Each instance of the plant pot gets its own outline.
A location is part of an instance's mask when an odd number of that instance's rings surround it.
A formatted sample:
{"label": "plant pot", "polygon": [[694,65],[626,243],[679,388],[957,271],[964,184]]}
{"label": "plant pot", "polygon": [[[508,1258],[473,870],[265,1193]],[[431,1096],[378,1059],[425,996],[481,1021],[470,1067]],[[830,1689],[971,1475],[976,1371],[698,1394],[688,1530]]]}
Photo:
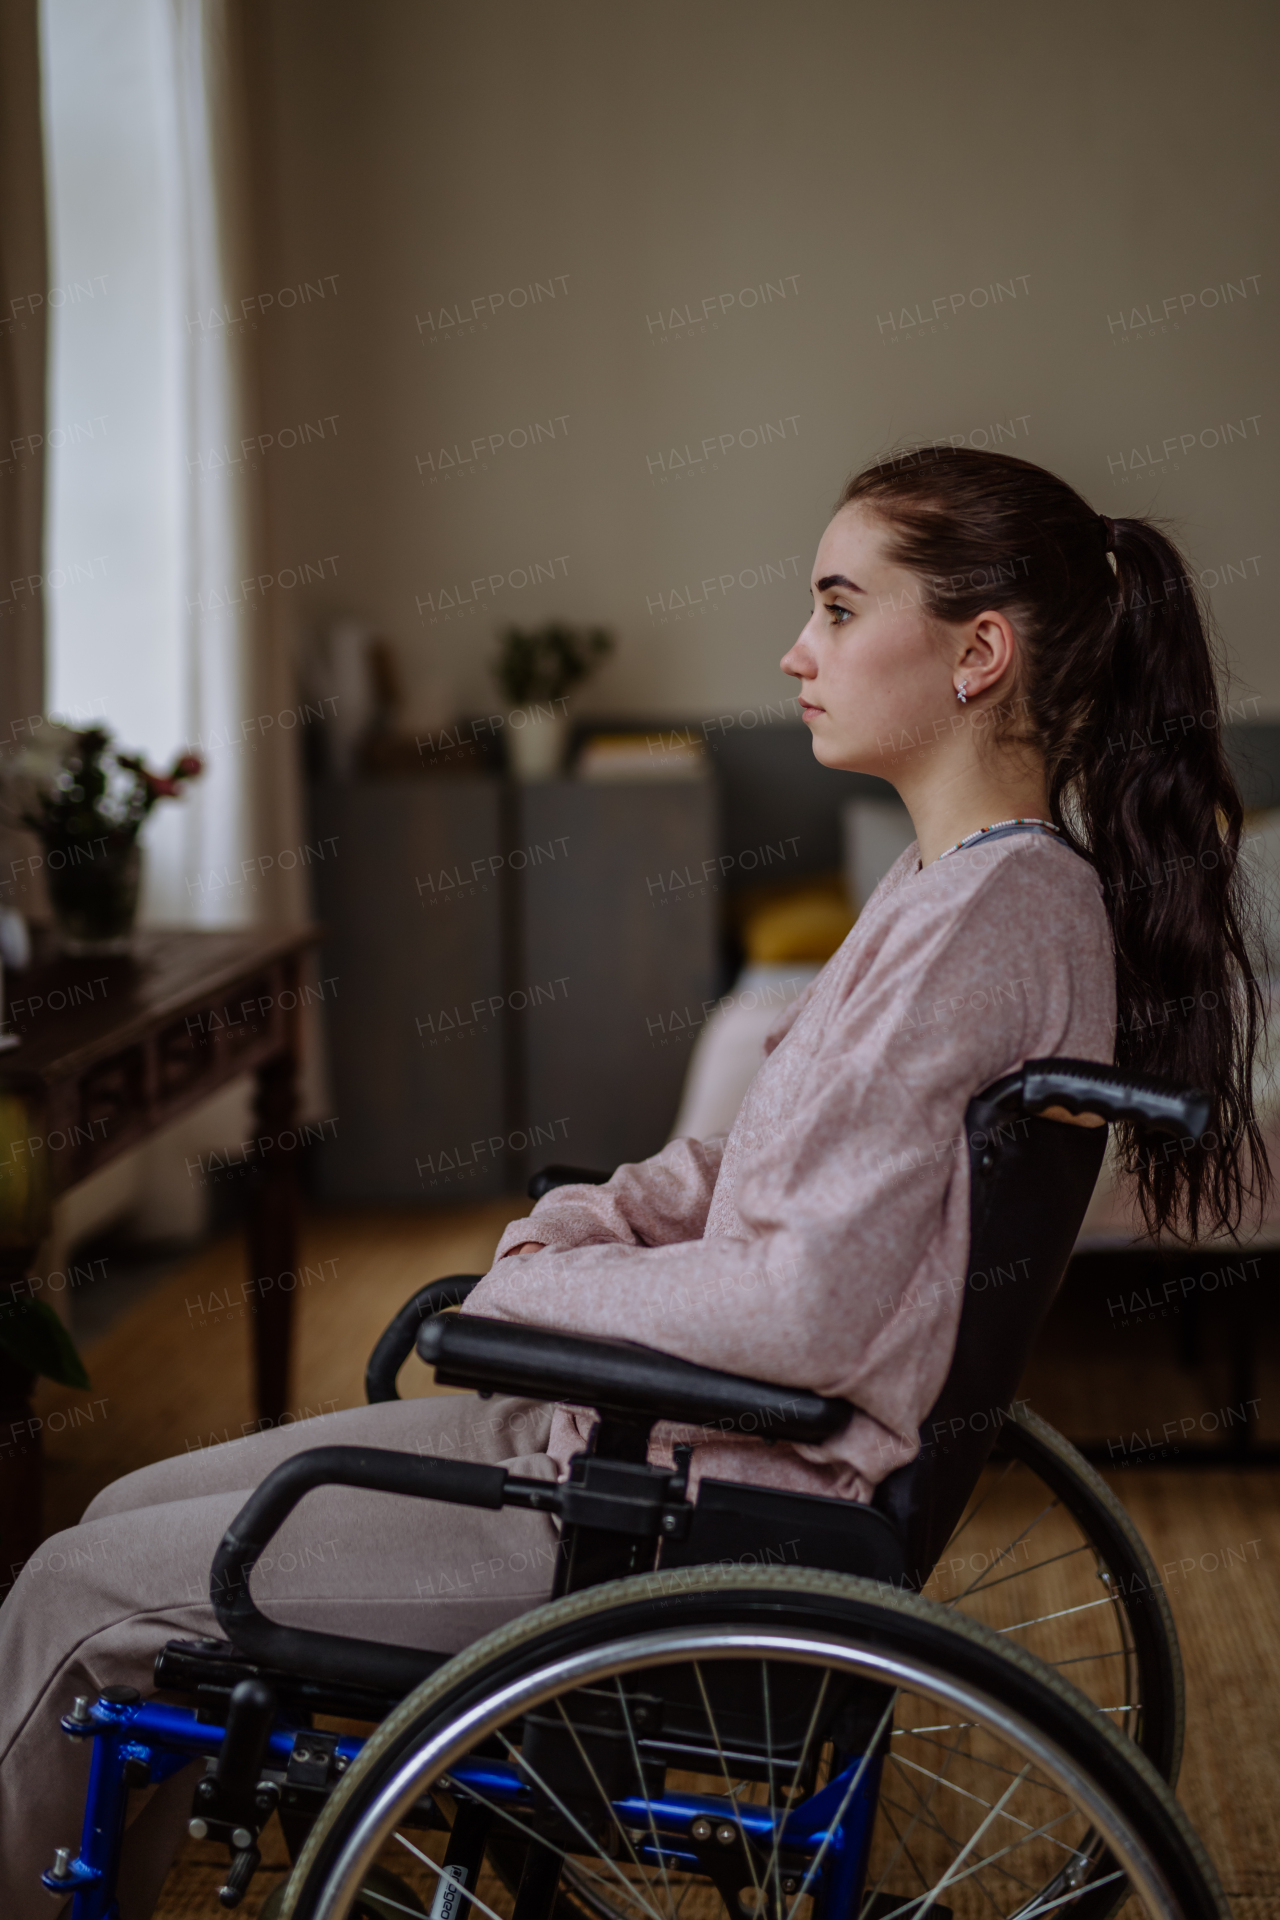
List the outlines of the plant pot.
{"label": "plant pot", "polygon": [[139,899],[141,850],[135,837],[115,839],[101,836],[85,841],[64,841],[46,848],[45,859],[49,893],[59,945],[68,955],[85,956],[125,953],[130,948]]}
{"label": "plant pot", "polygon": [[507,715],[506,734],[508,764],[513,777],[519,780],[552,779],[561,771],[568,743],[569,719],[565,712],[556,712],[552,703],[541,703],[518,707]]}

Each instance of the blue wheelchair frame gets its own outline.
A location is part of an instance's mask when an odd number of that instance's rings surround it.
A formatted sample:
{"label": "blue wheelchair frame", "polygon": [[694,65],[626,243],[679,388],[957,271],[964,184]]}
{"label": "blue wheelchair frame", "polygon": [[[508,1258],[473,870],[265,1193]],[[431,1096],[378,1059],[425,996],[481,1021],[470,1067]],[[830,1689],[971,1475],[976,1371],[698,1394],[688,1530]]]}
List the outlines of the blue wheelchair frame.
{"label": "blue wheelchair frame", "polygon": [[[144,1769],[149,1783],[157,1785],[200,1758],[217,1761],[227,1729],[200,1721],[195,1711],[154,1703],[123,1704],[101,1698],[60,1721],[65,1734],[94,1741],[83,1831],[78,1855],[41,1876],[50,1893],[73,1894],[71,1920],[119,1920],[115,1892],[131,1775]],[[734,1803],[732,1815],[744,1842],[800,1857],[804,1864],[801,1892],[813,1895],[818,1916],[854,1913],[864,1881],[881,1771],[881,1754],[877,1751],[858,1757],[815,1794],[789,1811],[780,1830],[766,1809]],[[703,1868],[699,1855],[689,1850],[688,1835],[699,1818],[726,1821],[723,1798],[664,1793],[653,1799],[630,1797],[611,1802],[619,1825],[651,1834],[636,1850],[642,1863],[695,1873]],[[467,1759],[450,1766],[450,1780],[464,1792],[473,1788],[476,1799],[517,1811],[535,1805],[533,1792],[514,1767],[499,1761]],[[287,1764],[298,1736],[308,1731],[277,1720],[268,1738],[266,1762],[278,1770]],[[365,1743],[355,1738],[338,1738],[334,1751],[341,1770],[355,1761]]]}

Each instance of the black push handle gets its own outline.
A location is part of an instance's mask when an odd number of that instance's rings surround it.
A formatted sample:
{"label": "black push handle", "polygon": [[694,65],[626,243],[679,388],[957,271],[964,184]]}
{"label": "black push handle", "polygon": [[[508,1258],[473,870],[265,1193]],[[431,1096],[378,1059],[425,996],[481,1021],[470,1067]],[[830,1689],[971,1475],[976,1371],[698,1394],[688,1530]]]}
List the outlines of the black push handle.
{"label": "black push handle", "polygon": [[1201,1088],[1180,1088],[1162,1079],[1088,1061],[1065,1058],[1046,1058],[1028,1061],[1020,1070],[985,1090],[981,1098],[1003,1108],[1034,1114],[1057,1104],[1073,1114],[1094,1114],[1108,1122],[1130,1122],[1143,1134],[1161,1134],[1197,1140],[1208,1130],[1212,1098]]}
{"label": "black push handle", "polygon": [[854,1410],[845,1400],[823,1397],[809,1390],[770,1384],[702,1367],[647,1347],[508,1323],[472,1315],[457,1315],[425,1321],[418,1336],[418,1356],[435,1366],[438,1383],[577,1405],[629,1419],[665,1420],[773,1440],[816,1442],[846,1426]]}
{"label": "black push handle", "polygon": [[555,1188],[570,1184],[603,1185],[612,1178],[611,1172],[576,1167],[558,1164],[551,1164],[537,1171],[530,1179],[527,1189],[529,1197],[536,1201]]}
{"label": "black push handle", "polygon": [[493,1509],[501,1508],[508,1477],[503,1468],[376,1449],[323,1446],[291,1457],[268,1474],[234,1519],[214,1554],[210,1583],[212,1605],[220,1626],[239,1652],[255,1660],[327,1682],[361,1686],[378,1693],[402,1696],[420,1683],[440,1662],[421,1650],[273,1623],[259,1611],[249,1592],[249,1576],[274,1534],[307,1493],[323,1485],[337,1485]]}
{"label": "black push handle", "polygon": [[401,1366],[412,1350],[419,1328],[425,1319],[462,1304],[483,1275],[453,1275],[433,1281],[419,1290],[400,1310],[380,1337],[370,1357],[365,1376],[366,1397],[369,1404],[377,1404],[400,1399],[396,1382]]}

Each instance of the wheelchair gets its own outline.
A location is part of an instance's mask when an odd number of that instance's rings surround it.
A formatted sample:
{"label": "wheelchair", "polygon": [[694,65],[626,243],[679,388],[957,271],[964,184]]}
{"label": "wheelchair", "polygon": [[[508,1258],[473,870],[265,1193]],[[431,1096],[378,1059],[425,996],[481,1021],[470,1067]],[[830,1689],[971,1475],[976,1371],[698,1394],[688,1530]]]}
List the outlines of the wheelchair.
{"label": "wheelchair", "polygon": [[[379,1341],[366,1374],[370,1400],[395,1399],[397,1372],[414,1347],[442,1384],[587,1407],[596,1415],[589,1442],[561,1484],[451,1459],[348,1447],[319,1447],[280,1464],[248,1500],[217,1550],[210,1591],[225,1640],[171,1641],[156,1659],[154,1701],[121,1687],[75,1702],[62,1728],[95,1746],[80,1850],[61,1849],[43,1884],[71,1899],[72,1920],[110,1920],[128,1792],[199,1761],[190,1832],[228,1845],[224,1908],[251,1890],[264,1825],[278,1813],[293,1867],[261,1906],[262,1920],[718,1920],[1032,1920],[1105,1920],[1131,1897],[1165,1920],[1227,1920],[1230,1911],[1210,1861],[1174,1797],[1183,1733],[1182,1675],[1174,1625],[1155,1566],[1118,1500],[1067,1442],[1013,1397],[1036,1332],[1064,1271],[1102,1161],[1107,1131],[1042,1117],[1052,1107],[1194,1144],[1208,1126],[1208,1097],[1081,1061],[1035,1060],[976,1095],[965,1112],[972,1237],[954,1358],[913,1460],[884,1478],[869,1506],[705,1479],[688,1499],[688,1448],[665,1470],[646,1458],[655,1422],[803,1443],[830,1437],[851,1417],[848,1403],[704,1368],[644,1347],[456,1315],[477,1276],[436,1280],[416,1293]],[[333,1484],[482,1507],[521,1507],[554,1515],[560,1529],[551,1599],[452,1657],[272,1623],[253,1602],[249,1576],[275,1532],[311,1488]],[[603,1182],[608,1174],[550,1167],[531,1182],[532,1197],[569,1181]]]}

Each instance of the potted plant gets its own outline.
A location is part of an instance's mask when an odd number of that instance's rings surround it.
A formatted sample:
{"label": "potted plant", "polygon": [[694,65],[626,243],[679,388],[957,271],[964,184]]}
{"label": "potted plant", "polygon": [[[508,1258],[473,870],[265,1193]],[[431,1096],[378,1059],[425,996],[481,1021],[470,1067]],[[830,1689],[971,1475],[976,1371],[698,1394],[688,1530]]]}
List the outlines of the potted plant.
{"label": "potted plant", "polygon": [[534,779],[554,776],[563,762],[569,727],[567,693],[587,677],[614,648],[613,636],[600,627],[584,631],[554,622],[531,632],[512,627],[503,634],[494,671],[501,689],[513,705],[505,720],[509,762],[516,779]]}
{"label": "potted plant", "polygon": [[70,1334],[48,1303],[19,1295],[16,1287],[5,1287],[0,1293],[0,1376],[7,1374],[21,1382],[21,1392],[28,1393],[31,1376],[42,1377],[71,1388],[86,1389],[91,1385],[82,1360]]}
{"label": "potted plant", "polygon": [[113,749],[109,730],[100,726],[78,731],[52,721],[42,728],[39,741],[0,761],[0,786],[12,813],[38,836],[43,847],[50,901],[61,947],[72,955],[127,952],[137,911],[140,876],[139,832],[158,800],[180,796],[183,783],[202,773],[201,759],[190,753],[178,754],[167,774],[152,772],[140,756]]}

